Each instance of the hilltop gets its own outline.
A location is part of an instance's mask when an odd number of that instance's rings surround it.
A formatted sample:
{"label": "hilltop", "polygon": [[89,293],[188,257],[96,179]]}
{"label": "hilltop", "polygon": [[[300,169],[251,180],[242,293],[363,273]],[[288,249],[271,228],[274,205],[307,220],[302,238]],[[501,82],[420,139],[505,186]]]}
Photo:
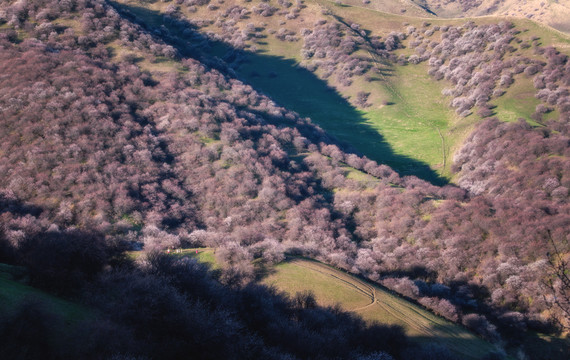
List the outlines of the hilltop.
{"label": "hilltop", "polygon": [[406,14],[412,16],[428,18],[469,18],[490,16],[499,17],[531,19],[566,33],[570,32],[570,24],[568,20],[570,13],[570,2],[566,0],[547,1],[539,0],[525,0],[521,1],[515,0],[404,0],[377,1],[369,0],[344,0],[343,3],[372,9],[395,14]]}
{"label": "hilltop", "polygon": [[497,16],[532,19],[564,32],[570,32],[570,22],[568,21],[570,14],[570,1],[564,0],[552,1],[530,0],[521,1],[503,0],[461,0],[457,1],[439,0],[424,0],[415,2],[424,6],[439,17],[449,18],[454,17]]}

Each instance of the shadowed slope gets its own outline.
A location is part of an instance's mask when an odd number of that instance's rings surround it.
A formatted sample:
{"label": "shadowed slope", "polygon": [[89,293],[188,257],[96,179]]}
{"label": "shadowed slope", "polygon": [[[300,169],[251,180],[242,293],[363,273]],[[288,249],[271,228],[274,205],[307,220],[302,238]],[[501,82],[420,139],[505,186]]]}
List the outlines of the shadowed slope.
{"label": "shadowed slope", "polygon": [[395,324],[403,327],[408,335],[422,342],[428,342],[436,339],[446,346],[463,359],[479,359],[494,350],[494,346],[489,343],[478,338],[462,327],[441,318],[412,303],[392,294],[383,288],[369,283],[358,278],[318,262],[299,258],[290,258],[289,260],[276,266],[275,271],[262,281],[291,294],[309,290],[313,291],[320,304],[331,305],[339,303],[342,308],[357,313],[367,321],[371,322],[378,321],[382,323]]}
{"label": "shadowed slope", "polygon": [[[365,155],[369,158],[392,167],[402,175],[414,175],[438,185],[444,185],[448,181],[434,171],[425,163],[404,155],[397,154],[366,118],[343,97],[311,72],[297,65],[294,60],[264,54],[248,52],[232,48],[228,45],[207,38],[195,30],[193,25],[180,20],[185,25],[176,27],[164,21],[161,13],[149,9],[112,2],[117,9],[151,31],[169,44],[175,47],[182,55],[199,59],[210,66],[220,68],[226,65],[218,60],[218,56],[229,62],[237,77],[270,96],[283,106],[311,119],[325,130],[339,139],[345,149]],[[189,36],[186,30],[185,35],[180,32],[181,28],[193,30]],[[152,31],[161,26],[163,31]]]}

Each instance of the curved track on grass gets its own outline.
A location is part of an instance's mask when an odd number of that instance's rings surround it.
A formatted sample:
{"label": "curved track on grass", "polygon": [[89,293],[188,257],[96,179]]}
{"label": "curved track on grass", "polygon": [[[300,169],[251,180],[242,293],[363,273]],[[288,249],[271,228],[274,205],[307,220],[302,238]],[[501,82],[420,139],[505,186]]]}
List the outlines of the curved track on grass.
{"label": "curved track on grass", "polygon": [[376,292],[373,286],[372,286],[351,276],[343,276],[343,274],[322,264],[302,259],[294,259],[289,262],[298,266],[306,268],[334,278],[346,285],[350,288],[365,296],[370,298],[371,302],[367,305],[347,310],[352,311],[356,311],[365,309],[375,304],[377,300],[376,297]]}
{"label": "curved track on grass", "polygon": [[288,263],[329,277],[334,281],[338,281],[339,285],[366,297],[370,300],[368,304],[354,308],[347,308],[346,310],[357,313],[365,319],[373,321],[378,320],[384,322],[390,318],[394,320],[386,322],[397,324],[405,327],[412,337],[435,340],[444,344],[463,359],[480,359],[495,347],[478,338],[465,329],[442,318],[410,302],[376,286],[340,270],[319,262],[303,258],[289,257]]}

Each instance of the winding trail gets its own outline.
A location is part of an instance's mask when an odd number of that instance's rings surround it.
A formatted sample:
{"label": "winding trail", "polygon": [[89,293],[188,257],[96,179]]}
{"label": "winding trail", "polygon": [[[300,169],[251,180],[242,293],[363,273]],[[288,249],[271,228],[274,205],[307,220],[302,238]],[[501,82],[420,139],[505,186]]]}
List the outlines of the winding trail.
{"label": "winding trail", "polygon": [[372,288],[373,296],[372,302],[370,304],[360,307],[355,308],[350,310],[351,311],[357,311],[364,310],[372,306],[377,302],[379,301],[376,297],[376,292],[374,288]]}
{"label": "winding trail", "polygon": [[359,293],[371,299],[371,303],[364,306],[353,309],[347,309],[350,311],[355,311],[364,309],[369,307],[375,304],[377,300],[376,297],[376,293],[374,287],[367,284],[359,280],[351,279],[348,275],[345,279],[335,274],[333,270],[328,269],[327,267],[320,264],[315,264],[305,260],[298,259],[294,259],[289,262],[293,263],[297,266],[309,269],[334,278],[339,281],[348,286]]}
{"label": "winding trail", "polygon": [[364,318],[378,320],[377,314],[385,314],[387,322],[403,326],[412,336],[421,339],[434,339],[438,342],[445,344],[452,351],[464,359],[480,359],[495,347],[479,339],[465,329],[434,314],[389,292],[384,290],[341,270],[316,261],[301,257],[289,256],[287,262],[291,264],[326,276],[338,282],[338,286],[344,287],[366,297],[370,302],[365,305],[344,309],[351,312],[357,312]]}

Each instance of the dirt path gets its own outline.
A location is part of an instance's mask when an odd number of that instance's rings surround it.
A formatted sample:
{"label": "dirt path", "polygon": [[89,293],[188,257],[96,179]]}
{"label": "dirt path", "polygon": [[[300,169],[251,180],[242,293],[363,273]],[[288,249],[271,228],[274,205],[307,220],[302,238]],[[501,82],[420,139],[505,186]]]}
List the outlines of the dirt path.
{"label": "dirt path", "polygon": [[355,292],[368,298],[370,302],[364,305],[360,303],[354,304],[359,306],[344,310],[358,313],[364,317],[377,321],[379,317],[389,319],[389,323],[393,323],[404,327],[406,332],[420,339],[432,339],[445,345],[463,359],[477,359],[482,357],[489,351],[495,348],[491,345],[482,341],[464,329],[446,320],[424,310],[420,307],[398,297],[384,290],[341,270],[329,266],[306,258],[289,256],[288,261],[294,265],[324,275],[337,281],[339,286]]}
{"label": "dirt path", "polygon": [[376,292],[373,286],[371,286],[359,280],[351,278],[348,274],[346,277],[335,274],[336,271],[329,269],[327,266],[305,260],[298,259],[294,259],[289,262],[296,264],[295,265],[309,269],[331,277],[343,283],[354,290],[363,295],[370,298],[371,302],[364,306],[353,309],[346,309],[350,311],[355,311],[362,310],[371,306],[375,304],[377,300],[376,296]]}
{"label": "dirt path", "polygon": [[376,290],[373,288],[372,287],[373,297],[372,301],[370,304],[360,307],[355,308],[350,310],[351,311],[358,311],[366,309],[376,304],[377,300],[378,301],[376,297]]}
{"label": "dirt path", "polygon": [[[397,304],[386,301],[382,301],[377,295],[375,287],[368,284],[348,274],[344,275],[337,270],[331,269],[326,265],[309,261],[304,259],[292,259],[290,262],[296,265],[331,277],[341,282],[359,293],[368,297],[371,301],[369,304],[351,309],[346,309],[350,311],[361,311],[369,308],[377,304],[383,310],[395,318],[400,319],[410,327],[419,332],[431,336],[441,335],[442,330],[434,330],[433,321],[427,318],[412,307],[401,309]],[[404,312],[413,312],[413,317]]]}

